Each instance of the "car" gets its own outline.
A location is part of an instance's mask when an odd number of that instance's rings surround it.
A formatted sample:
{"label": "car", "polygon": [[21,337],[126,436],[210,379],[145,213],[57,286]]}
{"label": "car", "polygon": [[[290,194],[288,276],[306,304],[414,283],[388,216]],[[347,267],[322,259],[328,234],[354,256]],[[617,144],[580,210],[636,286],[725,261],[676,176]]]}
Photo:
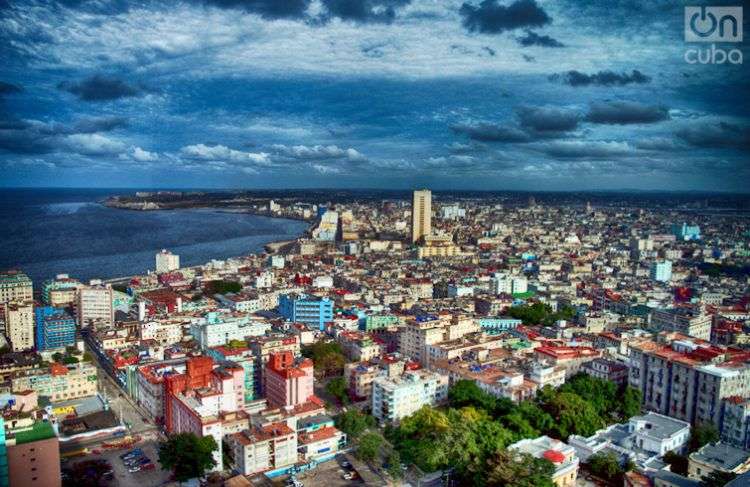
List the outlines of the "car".
{"label": "car", "polygon": [[130,457],[138,455],[143,454],[143,451],[139,448],[132,450],[119,456],[124,459]]}
{"label": "car", "polygon": [[140,471],[142,469],[139,467],[133,467],[128,469],[128,472],[133,473]]}
{"label": "car", "polygon": [[141,469],[142,471],[147,470],[154,470],[155,468],[155,464],[151,463],[149,463],[142,466],[141,465]]}
{"label": "car", "polygon": [[141,456],[142,457],[137,457],[124,462],[126,466],[130,466],[137,465],[145,462],[143,462],[144,459],[149,460],[145,457]]}
{"label": "car", "polygon": [[351,467],[351,464],[347,461],[342,461],[341,464],[342,467],[347,468]]}

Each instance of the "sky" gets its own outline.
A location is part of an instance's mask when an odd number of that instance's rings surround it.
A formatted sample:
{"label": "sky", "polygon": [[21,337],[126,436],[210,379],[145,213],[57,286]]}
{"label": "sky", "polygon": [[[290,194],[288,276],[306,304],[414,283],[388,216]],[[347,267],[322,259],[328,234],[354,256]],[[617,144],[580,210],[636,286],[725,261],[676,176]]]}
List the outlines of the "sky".
{"label": "sky", "polygon": [[[685,43],[685,3],[672,0],[147,0],[0,0],[0,186],[79,187],[252,188],[322,187],[471,189],[484,190],[693,190],[750,192],[750,74],[744,63],[688,63],[700,53],[711,54],[711,43]],[[717,48],[737,61],[746,43],[713,43],[714,61],[721,60]],[[692,5],[743,5],[743,0],[688,2]]]}

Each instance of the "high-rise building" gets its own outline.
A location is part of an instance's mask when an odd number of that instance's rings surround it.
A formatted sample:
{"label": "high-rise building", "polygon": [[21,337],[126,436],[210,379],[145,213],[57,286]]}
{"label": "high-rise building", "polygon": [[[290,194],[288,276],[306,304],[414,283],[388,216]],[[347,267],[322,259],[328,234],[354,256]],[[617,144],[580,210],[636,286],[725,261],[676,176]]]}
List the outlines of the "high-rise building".
{"label": "high-rise building", "polygon": [[63,309],[49,306],[35,308],[36,334],[36,342],[37,350],[42,351],[67,347],[75,344],[76,323],[74,318]]}
{"label": "high-rise building", "polygon": [[6,437],[8,468],[8,478],[10,486],[32,486],[59,487],[61,483],[59,440],[51,424],[45,421],[37,421],[32,427],[21,430]]}
{"label": "high-rise building", "polygon": [[447,399],[449,376],[425,370],[408,371],[399,377],[378,376],[372,381],[372,415],[380,421],[397,421],[416,412],[425,405],[435,405]]}
{"label": "high-rise building", "polygon": [[418,190],[413,192],[412,213],[412,243],[416,242],[426,236],[430,235],[431,231],[431,190]]}
{"label": "high-rise building", "polygon": [[672,232],[675,236],[677,240],[686,241],[700,240],[701,238],[700,227],[696,225],[689,225],[683,222],[682,224],[676,224],[672,225]]}
{"label": "high-rise building", "polygon": [[667,282],[671,281],[672,275],[672,263],[668,260],[652,263],[650,269],[650,279],[661,282]]}
{"label": "high-rise building", "polygon": [[271,354],[266,368],[265,385],[265,392],[269,405],[277,407],[294,406],[307,402],[314,394],[313,361],[307,358],[296,360],[292,352],[287,351]]}
{"label": "high-rise building", "polygon": [[164,249],[156,254],[155,259],[156,269],[156,273],[165,273],[177,270],[181,267],[180,266],[179,255],[173,254],[167,250]]}
{"label": "high-rise building", "polygon": [[32,301],[17,301],[5,305],[5,332],[11,343],[13,351],[31,350],[34,346],[34,314]]}
{"label": "high-rise building", "polygon": [[[70,278],[68,274],[58,274],[55,278],[44,282],[42,288],[42,298],[45,304],[56,306],[62,304],[72,304],[75,300],[75,295],[76,291],[81,285],[79,280]],[[68,296],[74,297],[66,303],[60,303],[59,300],[63,300]],[[53,300],[59,301],[53,304]]]}
{"label": "high-rise building", "polygon": [[111,285],[104,285],[96,281],[92,281],[91,285],[82,287],[78,289],[77,310],[78,322],[81,327],[88,327],[93,325],[108,326],[113,324],[114,320],[113,291]]}
{"label": "high-rise building", "polygon": [[33,291],[31,279],[25,274],[19,271],[12,270],[0,273],[0,303],[7,303],[15,301],[25,301],[33,299]]}
{"label": "high-rise building", "polygon": [[308,325],[315,326],[322,330],[326,323],[333,320],[333,302],[327,298],[318,298],[311,296],[302,295],[298,296],[292,295],[281,295],[279,298],[279,312],[286,320],[303,323]]}

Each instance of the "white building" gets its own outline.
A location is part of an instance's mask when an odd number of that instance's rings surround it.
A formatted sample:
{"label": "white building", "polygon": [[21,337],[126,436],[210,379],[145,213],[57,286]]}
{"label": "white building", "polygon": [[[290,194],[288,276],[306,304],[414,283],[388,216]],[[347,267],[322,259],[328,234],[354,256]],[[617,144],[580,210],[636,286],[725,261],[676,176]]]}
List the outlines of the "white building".
{"label": "white building", "polygon": [[414,413],[425,405],[435,405],[447,399],[449,380],[448,376],[424,370],[406,371],[402,376],[393,378],[385,376],[374,378],[372,385],[372,413],[379,421],[397,421]]}
{"label": "white building", "polygon": [[525,293],[528,289],[528,282],[525,276],[513,276],[502,273],[495,273],[490,281],[490,289],[493,294],[497,295],[504,294]]}
{"label": "white building", "polygon": [[585,462],[590,456],[605,450],[616,453],[624,460],[632,460],[641,471],[653,468],[659,468],[659,458],[670,451],[680,454],[686,451],[690,435],[690,423],[652,412],[643,415],[631,417],[627,424],[616,424],[598,431],[592,436],[587,438],[572,434],[567,441],[575,448],[580,460]]}
{"label": "white building", "polygon": [[166,249],[162,249],[161,251],[157,253],[155,257],[156,269],[156,273],[165,273],[177,270],[181,267],[180,266],[179,255],[173,254]]}
{"label": "white building", "polygon": [[5,305],[5,333],[11,343],[13,351],[19,351],[34,349],[34,310],[32,301],[26,301],[22,302],[18,301]]}
{"label": "white building", "polygon": [[243,340],[247,337],[264,335],[271,327],[270,323],[253,319],[249,316],[245,316],[223,315],[216,312],[210,312],[204,317],[194,320],[190,327],[190,333],[203,349],[224,345],[233,340]]}
{"label": "white building", "polygon": [[78,289],[77,306],[77,310],[78,322],[81,327],[88,327],[93,325],[104,326],[111,326],[114,322],[113,291],[110,284],[105,285],[98,281],[91,281],[90,286],[83,286]]}
{"label": "white building", "polygon": [[533,439],[525,439],[517,442],[509,446],[507,450],[514,451],[528,454],[536,458],[549,460],[554,466],[555,470],[551,479],[557,487],[566,487],[575,485],[580,461],[576,454],[576,450],[569,445],[559,440],[551,438],[547,436],[543,436]]}

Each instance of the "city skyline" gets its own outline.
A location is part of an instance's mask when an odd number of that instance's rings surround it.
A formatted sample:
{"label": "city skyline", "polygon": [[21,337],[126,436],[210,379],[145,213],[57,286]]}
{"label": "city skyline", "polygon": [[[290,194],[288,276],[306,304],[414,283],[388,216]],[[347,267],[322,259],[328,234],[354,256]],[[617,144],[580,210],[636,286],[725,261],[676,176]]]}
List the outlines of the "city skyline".
{"label": "city skyline", "polygon": [[[614,2],[368,0],[349,1],[183,1],[172,7],[157,1],[127,2],[102,0],[89,2],[0,2],[0,99],[0,187],[283,188],[291,187],[577,191],[584,190],[748,191],[748,74],[744,64],[688,64],[685,49],[710,46],[684,42],[684,5],[665,1]],[[742,50],[743,43],[719,45]]]}

